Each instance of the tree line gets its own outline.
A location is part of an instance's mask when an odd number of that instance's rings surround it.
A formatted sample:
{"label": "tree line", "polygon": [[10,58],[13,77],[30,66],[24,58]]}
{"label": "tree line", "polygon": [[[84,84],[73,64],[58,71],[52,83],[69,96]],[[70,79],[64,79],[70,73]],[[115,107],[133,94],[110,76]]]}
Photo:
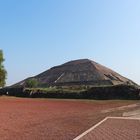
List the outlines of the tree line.
{"label": "tree line", "polygon": [[3,63],[5,60],[3,55],[3,51],[1,49],[0,52],[0,87],[4,87],[6,83],[7,71],[6,71]]}

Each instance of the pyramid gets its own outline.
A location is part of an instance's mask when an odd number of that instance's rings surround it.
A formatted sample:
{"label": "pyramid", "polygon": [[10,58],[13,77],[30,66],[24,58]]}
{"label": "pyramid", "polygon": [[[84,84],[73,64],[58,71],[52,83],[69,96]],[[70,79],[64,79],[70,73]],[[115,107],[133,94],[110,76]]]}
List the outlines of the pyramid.
{"label": "pyramid", "polygon": [[40,87],[53,86],[64,86],[83,85],[100,86],[109,85],[128,84],[132,85],[136,84],[134,82],[124,77],[110,69],[106,67],[91,60],[87,59],[79,59],[81,60],[76,60],[68,62],[58,66],[53,67],[50,69],[38,75],[27,79],[22,81],[15,85],[24,85],[26,81],[28,79],[34,78],[35,79],[38,81]]}

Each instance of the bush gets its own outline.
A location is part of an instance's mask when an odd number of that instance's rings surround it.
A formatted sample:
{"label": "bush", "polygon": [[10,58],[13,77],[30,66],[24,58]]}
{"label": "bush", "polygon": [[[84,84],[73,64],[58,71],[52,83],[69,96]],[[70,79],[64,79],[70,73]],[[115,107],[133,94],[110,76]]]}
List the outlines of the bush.
{"label": "bush", "polygon": [[32,88],[33,88],[37,87],[38,83],[39,82],[35,79],[28,79],[25,84],[25,87]]}

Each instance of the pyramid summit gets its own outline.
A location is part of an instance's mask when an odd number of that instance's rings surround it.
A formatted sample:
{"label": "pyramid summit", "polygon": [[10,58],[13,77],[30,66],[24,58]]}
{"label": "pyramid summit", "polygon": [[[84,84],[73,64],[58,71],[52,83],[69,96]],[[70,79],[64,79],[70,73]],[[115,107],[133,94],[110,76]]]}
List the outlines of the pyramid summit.
{"label": "pyramid summit", "polygon": [[80,60],[76,60],[70,61],[61,65],[53,67],[50,69],[33,77],[29,78],[18,83],[15,85],[24,85],[26,82],[27,79],[29,79],[33,78],[37,80],[38,82],[40,87],[51,86],[64,86],[83,85],[100,86],[109,85],[128,84],[134,85],[135,83],[132,81],[122,76],[116,72],[94,61],[87,59],[78,59]]}

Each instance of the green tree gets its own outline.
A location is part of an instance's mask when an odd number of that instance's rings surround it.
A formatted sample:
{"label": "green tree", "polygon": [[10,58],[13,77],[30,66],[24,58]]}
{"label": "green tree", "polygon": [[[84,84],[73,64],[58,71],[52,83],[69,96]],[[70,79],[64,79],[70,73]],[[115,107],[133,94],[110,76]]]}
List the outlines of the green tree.
{"label": "green tree", "polygon": [[6,79],[7,73],[4,67],[3,63],[5,59],[4,59],[3,55],[3,51],[1,49],[0,52],[0,87],[4,87],[6,83]]}
{"label": "green tree", "polygon": [[29,88],[33,88],[37,87],[38,83],[38,81],[36,79],[32,78],[33,79],[28,79],[26,82],[25,86]]}

